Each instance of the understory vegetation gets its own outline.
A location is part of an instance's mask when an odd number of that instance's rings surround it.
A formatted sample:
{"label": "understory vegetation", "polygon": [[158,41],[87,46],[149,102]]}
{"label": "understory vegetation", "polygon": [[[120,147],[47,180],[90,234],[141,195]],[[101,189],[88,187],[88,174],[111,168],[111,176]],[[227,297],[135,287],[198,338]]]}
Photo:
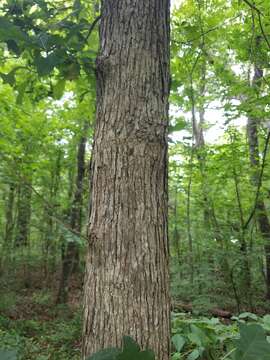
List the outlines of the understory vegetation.
{"label": "understory vegetation", "polygon": [[[171,13],[171,71],[168,184],[169,201],[170,283],[172,302],[171,360],[270,360],[270,91],[270,0],[243,1],[233,0],[175,0]],[[2,0],[0,4],[0,360],[81,360],[82,332],[82,300],[89,225],[91,169],[96,106],[96,59],[98,52],[100,9],[98,1],[86,0],[17,0]],[[142,350],[131,338],[125,337],[122,348],[107,350],[92,356],[89,360],[154,360],[151,350]]]}

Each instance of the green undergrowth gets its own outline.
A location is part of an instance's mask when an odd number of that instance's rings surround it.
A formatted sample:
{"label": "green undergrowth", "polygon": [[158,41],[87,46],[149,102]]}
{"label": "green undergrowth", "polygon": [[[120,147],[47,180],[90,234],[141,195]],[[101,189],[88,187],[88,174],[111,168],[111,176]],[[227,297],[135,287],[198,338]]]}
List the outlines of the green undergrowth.
{"label": "green undergrowth", "polygon": [[223,323],[220,319],[216,318],[199,317],[194,318],[184,313],[174,313],[172,323],[172,337],[173,349],[172,360],[236,360],[270,360],[270,314],[263,317],[259,317],[255,314],[246,312],[236,316],[232,317],[231,321],[227,321],[227,324]]}
{"label": "green undergrowth", "polygon": [[[172,313],[172,360],[270,360],[270,314],[260,317],[255,314],[246,312],[225,322],[217,318],[198,317],[185,313]],[[0,316],[0,360],[6,360],[80,360],[81,334],[81,315],[79,311],[73,314],[66,308],[57,308],[55,314],[48,318],[20,319],[11,319],[6,316]],[[124,350],[119,349],[107,350],[100,353],[92,358],[96,360],[111,360],[120,359],[125,360],[125,353],[132,360],[149,360],[154,358],[150,351],[142,351],[135,345],[127,341]]]}
{"label": "green undergrowth", "polygon": [[[72,318],[68,317],[58,318],[58,317],[46,320],[11,320],[0,315],[0,346],[1,350],[7,350],[16,352],[16,359],[21,360],[73,360],[80,359],[81,316],[78,312]],[[14,356],[10,352],[10,359],[13,360]],[[3,353],[2,355],[1,360],[5,360]]]}

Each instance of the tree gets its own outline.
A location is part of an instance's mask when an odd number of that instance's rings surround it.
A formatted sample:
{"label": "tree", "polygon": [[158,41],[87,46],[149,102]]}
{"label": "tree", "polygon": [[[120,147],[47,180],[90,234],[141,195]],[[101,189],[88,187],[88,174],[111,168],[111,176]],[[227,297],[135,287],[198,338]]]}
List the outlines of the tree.
{"label": "tree", "polygon": [[170,321],[167,222],[167,139],[169,76],[169,0],[154,0],[129,2],[122,0],[103,0],[101,7],[100,40],[100,51],[96,61],[97,85],[97,103],[96,124],[92,160],[92,170],[91,209],[89,229],[89,244],[86,268],[84,301],[83,358],[103,348],[120,344],[123,335],[130,335],[144,348],[151,348],[155,353],[157,359],[165,360],[169,358],[169,343]]}
{"label": "tree", "polygon": [[[76,231],[78,235],[81,233],[82,219],[83,191],[83,183],[85,172],[85,162],[86,142],[87,140],[86,135],[89,125],[87,121],[85,121],[84,126],[83,133],[80,138],[77,151],[77,166],[76,187],[70,211],[70,225],[71,229]],[[62,266],[62,271],[57,302],[60,303],[66,303],[68,299],[68,293],[69,279],[73,271],[77,269],[79,264],[79,252],[78,245],[74,240],[67,243],[66,250],[63,257]]]}
{"label": "tree", "polygon": [[[251,179],[256,191],[260,190],[261,182],[260,176],[261,172],[259,145],[258,126],[260,121],[255,117],[251,114],[248,118],[247,127],[247,135],[249,143],[249,150],[251,169],[252,167],[253,171]],[[263,195],[258,193],[258,199],[256,199],[255,210],[257,210],[256,216],[260,230],[264,240],[264,244],[266,265],[266,274],[265,278],[266,282],[266,298],[270,301],[270,223],[266,205],[264,200]],[[251,86],[257,96],[259,96],[262,85],[263,77],[263,71],[258,64],[254,64],[254,75],[252,81]],[[255,49],[259,54],[259,45],[261,41],[261,36],[257,36],[255,45]],[[267,150],[269,139],[268,135],[265,151]],[[264,157],[267,154],[263,154]]]}

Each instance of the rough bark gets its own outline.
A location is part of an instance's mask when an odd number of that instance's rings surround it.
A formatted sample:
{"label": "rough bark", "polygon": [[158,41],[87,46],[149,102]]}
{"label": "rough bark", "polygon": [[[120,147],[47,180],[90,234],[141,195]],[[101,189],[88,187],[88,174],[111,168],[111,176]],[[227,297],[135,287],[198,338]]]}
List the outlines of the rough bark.
{"label": "rough bark", "polygon": [[[84,176],[85,172],[85,162],[86,138],[86,134],[88,127],[87,121],[84,126],[83,135],[82,135],[78,145],[77,158],[77,167],[76,186],[74,196],[71,207],[70,216],[70,225],[71,229],[76,231],[79,235],[81,231],[82,215],[83,185]],[[78,243],[75,241],[68,241],[66,249],[62,261],[62,270],[57,303],[66,303],[68,299],[69,285],[69,280],[72,273],[78,268],[79,260],[79,252]]]}
{"label": "rough bark", "polygon": [[101,5],[100,44],[100,52],[97,61],[97,112],[92,164],[92,192],[89,231],[89,245],[86,268],[84,301],[83,358],[103,348],[121,344],[122,335],[129,335],[136,339],[143,348],[149,347],[155,352],[157,360],[169,360],[169,346],[170,320],[167,225],[167,139],[169,76],[169,0],[103,0]]}

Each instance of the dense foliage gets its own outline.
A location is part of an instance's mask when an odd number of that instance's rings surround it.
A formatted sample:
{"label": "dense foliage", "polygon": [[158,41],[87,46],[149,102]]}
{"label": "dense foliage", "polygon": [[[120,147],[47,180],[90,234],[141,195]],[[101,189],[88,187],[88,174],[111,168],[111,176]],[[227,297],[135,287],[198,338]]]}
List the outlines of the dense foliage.
{"label": "dense foliage", "polygon": [[[169,225],[173,303],[181,302],[192,307],[193,315],[173,312],[172,359],[268,360],[269,355],[270,307],[270,202],[269,197],[270,175],[269,156],[270,122],[269,93],[270,13],[269,0],[252,1],[224,0],[183,0],[175,3],[171,16],[171,81],[169,143]],[[1,2],[0,13],[0,272],[0,359],[11,359],[18,355],[20,359],[80,359],[80,306],[89,198],[90,166],[95,114],[95,61],[98,44],[99,3],[94,1],[78,0],[7,0]],[[228,324],[216,318],[201,317],[216,308],[238,314]],[[151,360],[151,353],[137,357]],[[36,310],[30,313],[27,304]],[[1,350],[11,350],[5,355]]]}

